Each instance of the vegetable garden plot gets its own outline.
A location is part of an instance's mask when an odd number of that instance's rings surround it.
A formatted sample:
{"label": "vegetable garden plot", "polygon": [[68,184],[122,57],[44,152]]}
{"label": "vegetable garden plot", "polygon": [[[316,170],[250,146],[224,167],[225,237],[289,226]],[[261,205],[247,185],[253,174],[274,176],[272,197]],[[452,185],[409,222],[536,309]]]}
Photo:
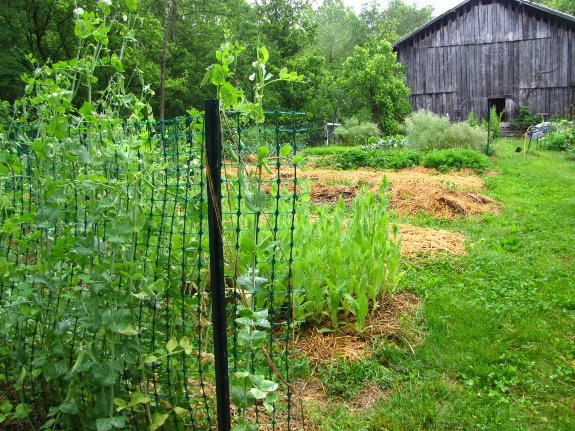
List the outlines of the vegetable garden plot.
{"label": "vegetable garden plot", "polygon": [[[0,390],[22,413],[22,426],[70,429],[179,429],[212,430],[217,428],[212,318],[209,278],[207,188],[201,118],[186,118],[158,123],[118,124],[70,131],[62,141],[51,138],[40,128],[9,128],[1,135],[0,174],[0,321]],[[224,197],[233,210],[223,215],[223,227],[232,226],[226,247],[234,253],[227,265],[227,304],[233,414],[270,429],[296,429],[290,400],[293,368],[289,337],[294,324],[291,315],[291,256],[293,236],[293,195],[282,195],[278,184],[276,195],[266,199],[261,213],[266,225],[254,225],[254,213],[245,206],[252,182],[228,179],[223,190],[234,190]],[[250,317],[241,298],[252,297]],[[251,292],[241,284],[255,282],[259,290]],[[295,144],[297,132],[293,131],[289,143]],[[243,237],[257,238],[253,245]],[[285,143],[278,137],[278,151]],[[258,250],[244,250],[247,243]],[[251,333],[251,341],[241,337]]]}

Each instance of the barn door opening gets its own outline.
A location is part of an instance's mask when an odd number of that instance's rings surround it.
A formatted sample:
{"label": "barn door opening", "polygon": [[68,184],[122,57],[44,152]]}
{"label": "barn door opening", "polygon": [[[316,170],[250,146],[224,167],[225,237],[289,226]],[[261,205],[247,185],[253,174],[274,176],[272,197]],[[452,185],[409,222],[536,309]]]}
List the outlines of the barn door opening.
{"label": "barn door opening", "polygon": [[494,106],[498,115],[502,115],[501,120],[503,121],[507,121],[506,103],[506,99],[503,97],[504,98],[495,97],[492,97],[488,98],[488,108],[490,113],[492,107]]}

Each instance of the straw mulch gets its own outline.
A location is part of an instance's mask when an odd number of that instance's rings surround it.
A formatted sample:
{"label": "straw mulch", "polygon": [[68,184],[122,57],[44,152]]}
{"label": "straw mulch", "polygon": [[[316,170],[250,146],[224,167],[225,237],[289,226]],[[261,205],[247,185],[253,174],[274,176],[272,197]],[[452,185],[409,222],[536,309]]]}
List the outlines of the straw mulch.
{"label": "straw mulch", "polygon": [[500,211],[500,202],[479,193],[466,191],[454,190],[450,190],[440,187],[429,185],[401,185],[391,186],[391,206],[398,214],[407,214],[411,215],[424,212],[436,217],[447,218],[456,218],[469,217],[479,215],[486,213],[493,213],[498,214]]}
{"label": "straw mulch", "polygon": [[[412,350],[414,346],[422,341],[423,336],[413,323],[419,306],[419,298],[407,292],[401,292],[387,297],[373,315],[369,318],[363,331],[359,334],[353,327],[353,318],[340,322],[340,332],[320,332],[314,327],[307,328],[301,332],[296,342],[296,349],[301,351],[308,359],[313,370],[318,365],[336,359],[344,358],[351,361],[360,361],[372,354],[373,339],[379,339],[381,343],[386,339],[394,341],[397,346],[404,346]],[[324,387],[320,380],[313,376],[302,385],[295,398],[300,405],[306,406],[311,403],[324,404],[329,401]],[[386,390],[367,384],[363,391],[350,403],[346,402],[347,408],[352,412],[359,412],[368,410],[376,401],[386,395]],[[314,430],[316,424],[305,422],[305,429]]]}
{"label": "straw mulch", "polygon": [[[423,255],[431,255],[440,253],[444,253],[458,255],[462,255],[466,253],[465,242],[465,236],[460,233],[453,233],[448,231],[402,224],[398,224],[399,230],[399,235],[401,239],[400,249],[403,256],[413,257]],[[342,227],[342,234],[346,231],[345,225],[350,219],[346,218]],[[318,219],[317,215],[313,214],[309,216],[312,222]],[[390,235],[393,236],[393,225],[389,226]]]}
{"label": "straw mulch", "polygon": [[[306,178],[312,182],[321,183],[346,182],[352,185],[365,186],[376,190],[385,175],[392,184],[426,184],[439,186],[447,183],[454,187],[466,189],[480,189],[485,187],[485,181],[471,170],[464,170],[442,174],[435,170],[419,166],[395,171],[387,170],[362,169],[349,171],[318,169],[297,169],[298,178]],[[292,179],[294,175],[294,168],[290,166],[282,166],[279,174],[281,179]],[[272,165],[272,175],[264,171],[263,178],[268,180],[277,178],[278,174],[277,169]],[[255,172],[256,166],[247,166],[246,170]]]}
{"label": "straw mulch", "polygon": [[463,234],[449,232],[449,231],[426,228],[402,224],[399,224],[399,231],[401,238],[401,249],[402,255],[415,256],[442,253],[461,255],[466,253],[465,242],[465,238]]}
{"label": "straw mulch", "polygon": [[[362,332],[358,333],[354,326],[354,316],[349,316],[345,322],[342,315],[339,332],[318,332],[317,328],[313,327],[302,330],[296,343],[296,349],[301,351],[309,360],[311,364],[317,363],[337,358],[343,358],[353,361],[359,361],[371,354],[371,340],[374,338],[394,340],[411,348],[420,341],[420,335],[406,323],[405,317],[414,315],[419,304],[419,298],[409,292],[402,292],[389,296],[380,304],[374,314],[369,317]],[[325,322],[325,326],[329,326],[329,322]]]}

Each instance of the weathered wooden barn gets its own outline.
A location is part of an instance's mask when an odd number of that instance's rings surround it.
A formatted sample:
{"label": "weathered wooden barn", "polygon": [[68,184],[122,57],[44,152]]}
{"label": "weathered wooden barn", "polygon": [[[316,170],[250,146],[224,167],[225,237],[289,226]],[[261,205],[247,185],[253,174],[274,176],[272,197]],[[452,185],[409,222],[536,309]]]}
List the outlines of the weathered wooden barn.
{"label": "weathered wooden barn", "polygon": [[407,82],[412,92],[412,105],[414,110],[425,109],[455,119],[465,119],[472,110],[477,118],[486,118],[492,105],[503,113],[504,121],[515,118],[520,106],[529,106],[532,112],[551,116],[568,114],[575,101],[575,17],[526,0],[467,0],[436,18],[394,43],[399,62],[406,65]]}

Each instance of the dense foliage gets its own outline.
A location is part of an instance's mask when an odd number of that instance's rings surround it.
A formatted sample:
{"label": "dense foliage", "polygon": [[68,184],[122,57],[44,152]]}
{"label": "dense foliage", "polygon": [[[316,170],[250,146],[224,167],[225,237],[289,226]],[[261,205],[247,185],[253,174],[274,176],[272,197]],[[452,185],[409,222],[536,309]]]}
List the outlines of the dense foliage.
{"label": "dense foliage", "polygon": [[439,116],[429,111],[421,110],[411,114],[406,118],[404,127],[406,135],[407,146],[413,149],[425,151],[435,149],[449,149],[447,148],[481,150],[482,146],[486,144],[487,140],[487,132],[483,129],[477,126],[473,126],[468,122],[450,123],[449,118]]}
{"label": "dense foliage", "polygon": [[550,132],[538,142],[540,148],[555,151],[568,151],[572,153],[575,151],[575,122],[571,121],[563,120],[556,123],[551,123]]}
{"label": "dense foliage", "polygon": [[445,149],[443,150],[434,150],[427,153],[422,157],[422,163],[425,167],[434,168],[442,172],[445,172],[450,170],[471,169],[478,173],[482,173],[490,167],[491,163],[489,158],[485,155],[473,150],[465,149],[458,150],[452,149]]}
{"label": "dense foliage", "polygon": [[[266,45],[270,54],[269,64],[280,64],[305,76],[305,84],[296,83],[268,90],[266,97],[267,106],[308,113],[313,121],[325,118],[349,118],[355,115],[362,121],[374,121],[386,132],[394,129],[398,119],[408,107],[403,99],[408,93],[401,72],[397,67],[389,43],[431,18],[431,7],[420,8],[395,0],[386,7],[368,3],[358,15],[341,0],[327,0],[314,9],[310,0],[266,0],[254,2],[243,0],[215,0],[208,2],[193,0],[139,0],[139,18],[131,30],[123,34],[109,32],[109,47],[118,48],[126,37],[138,42],[122,52],[123,66],[128,75],[124,84],[129,94],[139,85],[141,73],[156,96],[150,102],[155,117],[168,118],[185,115],[188,108],[201,108],[205,99],[213,97],[212,89],[199,84],[207,66],[215,61],[214,48],[222,42],[224,31],[230,29],[232,41],[239,40],[245,43],[246,49],[234,68],[234,85],[244,91],[248,99],[253,98],[253,82],[249,80],[250,58],[254,57],[258,45]],[[75,32],[73,12],[78,3],[73,0],[14,0],[3,6],[0,16],[0,54],[4,60],[0,74],[0,99],[12,103],[22,96],[21,74],[31,75],[37,67],[76,57],[79,48]],[[128,16],[131,1],[110,1],[88,0],[80,5],[90,11],[113,5],[115,20]],[[100,67],[95,73],[99,80],[92,85],[94,93],[103,90],[114,71],[112,67]],[[78,108],[88,96],[79,93]],[[353,85],[357,78],[370,87]],[[277,76],[279,68],[272,67],[269,72]],[[37,62],[24,58],[29,53]],[[354,70],[360,62],[362,68]]]}

